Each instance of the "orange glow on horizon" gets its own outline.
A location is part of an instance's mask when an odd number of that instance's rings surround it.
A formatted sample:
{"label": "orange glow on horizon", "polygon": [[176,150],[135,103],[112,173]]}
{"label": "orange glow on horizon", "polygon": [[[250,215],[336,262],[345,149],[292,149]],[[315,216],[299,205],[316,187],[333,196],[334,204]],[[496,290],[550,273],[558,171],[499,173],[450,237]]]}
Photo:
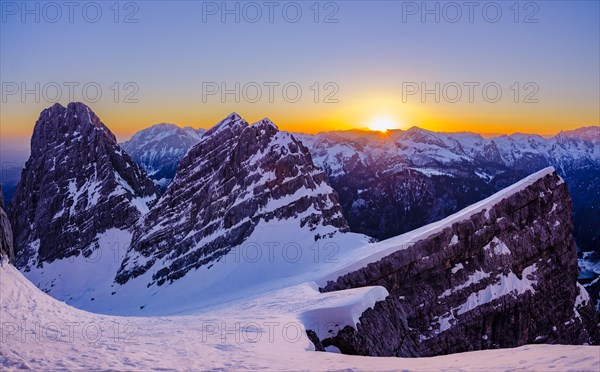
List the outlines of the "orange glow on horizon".
{"label": "orange glow on horizon", "polygon": [[[313,134],[327,131],[361,129],[366,128],[383,132],[388,129],[407,129],[414,126],[437,132],[471,132],[483,134],[511,134],[517,132],[544,135],[554,135],[563,130],[569,130],[587,126],[598,125],[598,114],[587,110],[559,109],[555,112],[550,112],[541,106],[507,107],[499,105],[469,106],[449,105],[401,104],[395,94],[379,93],[347,100],[348,104],[313,105],[311,109],[304,106],[284,105],[262,106],[250,105],[205,107],[201,105],[191,105],[187,102],[168,105],[155,102],[133,105],[89,104],[90,107],[122,142],[138,131],[161,122],[173,123],[183,127],[210,128],[232,112],[237,112],[250,123],[269,117],[281,130]],[[0,132],[3,144],[18,138],[30,138],[40,111],[52,105],[45,103],[20,106],[6,106],[0,114]]]}

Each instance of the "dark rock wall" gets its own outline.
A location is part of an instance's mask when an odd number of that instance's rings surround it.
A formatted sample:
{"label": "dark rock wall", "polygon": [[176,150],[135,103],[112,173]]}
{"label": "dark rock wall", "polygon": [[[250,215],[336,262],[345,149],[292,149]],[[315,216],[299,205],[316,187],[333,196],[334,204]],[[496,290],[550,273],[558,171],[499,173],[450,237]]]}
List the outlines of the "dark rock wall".
{"label": "dark rock wall", "polygon": [[[20,270],[30,264],[36,264],[81,254],[90,255],[97,235],[113,227],[127,229],[133,227],[140,217],[140,211],[131,203],[134,198],[158,199],[159,191],[143,172],[119,146],[114,135],[87,106],[81,103],[70,103],[66,108],[57,104],[43,111],[36,123],[31,141],[31,156],[27,162],[8,212],[14,230],[16,263]],[[36,263],[29,260],[37,258]]]}
{"label": "dark rock wall", "polygon": [[566,184],[554,173],[534,182],[525,189],[497,202],[490,210],[477,213],[434,234],[361,269],[342,276],[321,289],[325,292],[365,286],[380,285],[389,290],[390,296],[363,313],[356,331],[348,326],[332,339],[322,340],[324,346],[335,345],[344,353],[363,355],[417,357],[503,347],[514,347],[530,343],[600,344],[600,330],[597,317],[585,291],[576,282],[578,273],[576,249],[572,236],[571,203]]}
{"label": "dark rock wall", "polygon": [[2,189],[2,185],[0,183],[0,254],[8,256],[10,262],[14,262],[13,234],[9,220],[4,210],[3,197]]}

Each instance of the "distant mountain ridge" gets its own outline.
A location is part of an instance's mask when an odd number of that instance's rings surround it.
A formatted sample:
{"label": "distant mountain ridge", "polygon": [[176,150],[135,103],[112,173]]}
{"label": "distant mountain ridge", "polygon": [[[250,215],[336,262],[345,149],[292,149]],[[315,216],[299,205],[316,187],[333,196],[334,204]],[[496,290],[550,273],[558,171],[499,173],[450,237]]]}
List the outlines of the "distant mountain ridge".
{"label": "distant mountain ridge", "polygon": [[[381,238],[392,236],[402,232],[398,227],[391,226],[387,227],[385,221],[375,221],[373,225],[361,227],[355,224],[352,217],[352,203],[356,204],[354,210],[370,201],[359,196],[379,183],[379,191],[369,192],[369,196],[393,193],[391,189],[386,191],[380,189],[393,186],[392,178],[397,180],[395,190],[406,189],[392,199],[411,199],[410,186],[399,179],[414,173],[417,179],[433,188],[413,198],[433,213],[424,220],[417,216],[409,217],[419,225],[429,222],[482,198],[528,174],[550,165],[555,166],[575,191],[583,175],[577,170],[594,170],[600,166],[600,133],[596,126],[561,133],[549,139],[536,135],[517,134],[486,139],[476,133],[437,133],[414,127],[404,131],[396,130],[385,133],[348,131],[328,132],[312,135],[297,134],[310,149],[316,163],[326,170],[340,196],[351,228]],[[453,191],[447,189],[448,183],[456,183],[462,194],[455,197],[454,205],[437,205],[435,200],[426,201],[422,198],[442,196]],[[577,191],[574,196],[576,217],[585,206],[580,204]],[[584,239],[589,246],[600,244],[599,237],[588,237]],[[433,185],[432,176],[447,178],[442,185]],[[406,230],[414,228],[414,223],[403,224]],[[575,231],[582,236],[586,234],[582,231]]]}
{"label": "distant mountain ridge", "polygon": [[127,151],[134,161],[143,167],[154,182],[158,186],[164,191],[174,177],[180,160],[191,148],[199,142],[202,135],[206,130],[202,129],[194,129],[190,127],[181,128],[174,124],[160,123],[144,129],[136,133],[127,141],[120,144]]}

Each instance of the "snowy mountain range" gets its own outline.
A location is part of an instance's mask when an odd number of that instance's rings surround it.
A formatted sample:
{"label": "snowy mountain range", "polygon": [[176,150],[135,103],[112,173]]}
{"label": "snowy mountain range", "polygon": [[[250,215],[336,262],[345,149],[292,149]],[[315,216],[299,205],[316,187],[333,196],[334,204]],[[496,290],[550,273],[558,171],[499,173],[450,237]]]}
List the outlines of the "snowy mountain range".
{"label": "snowy mountain range", "polygon": [[[440,219],[509,185],[529,174],[547,166],[554,166],[567,181],[574,200],[576,239],[581,249],[587,251],[600,250],[600,231],[591,227],[600,224],[600,155],[600,127],[589,127],[563,132],[549,138],[528,134],[503,135],[486,139],[476,133],[438,133],[414,127],[405,131],[393,130],[385,133],[357,130],[319,133],[315,135],[293,133],[310,151],[317,166],[324,169],[338,194],[351,230],[379,238],[391,237]],[[179,136],[168,146],[173,149],[174,158],[162,161],[156,150],[144,158],[133,156],[144,168],[153,172],[165,172],[178,162],[191,145]],[[160,143],[175,128],[158,125],[140,132],[123,144],[128,152],[139,153],[143,146],[138,138],[144,136],[144,143]],[[368,215],[369,211],[378,214],[378,218]]]}
{"label": "snowy mountain range", "polygon": [[[598,212],[600,197],[584,174],[596,175],[595,185],[600,185],[600,174],[593,172],[600,168],[600,128],[592,127],[561,133],[549,139],[536,135],[517,134],[486,139],[475,133],[437,133],[414,127],[405,131],[397,130],[384,133],[357,131],[330,132],[313,135],[298,135],[305,145],[310,148],[316,164],[326,170],[333,186],[338,192],[352,230],[383,238],[393,236],[446,216],[544,167],[554,166],[575,192],[576,234],[582,249],[600,249],[600,232],[590,229],[586,222],[600,223]],[[581,202],[577,191],[581,183],[591,186],[585,196],[587,202]],[[383,211],[378,218],[365,218],[364,210]]]}
{"label": "snowy mountain range", "polygon": [[[425,196],[438,192],[427,180],[448,181],[474,170],[471,160],[504,161],[501,153],[471,134],[462,134],[464,144],[418,129],[389,134],[394,140],[373,133],[337,142],[322,156],[318,156],[321,138],[282,132],[267,118],[251,125],[235,113],[210,128],[179,162],[174,178],[162,195],[142,167],[137,165],[90,108],[78,102],[67,106],[55,105],[41,113],[32,134],[32,152],[7,212],[14,235],[14,249],[9,248],[7,223],[0,221],[0,234],[4,252],[14,251],[14,263],[21,273],[2,266],[2,318],[67,322],[78,317],[106,328],[111,321],[139,322],[161,332],[159,339],[175,348],[184,333],[190,335],[227,319],[226,332],[240,319],[248,323],[276,321],[280,325],[298,324],[297,341],[289,342],[286,335],[254,346],[232,346],[222,339],[208,344],[221,351],[272,358],[271,350],[300,358],[316,349],[357,355],[415,357],[541,343],[600,345],[600,330],[592,299],[577,281],[578,265],[569,188],[552,166],[510,183],[514,175],[506,164],[471,187],[481,195],[478,185],[488,185],[489,196],[462,208],[447,194],[450,205],[417,229],[380,242],[354,231],[346,216],[344,193],[357,185],[337,186],[370,167],[364,175],[375,186],[355,195],[372,194],[372,198],[387,198],[389,204],[405,201],[389,197],[411,190]],[[15,367],[24,356],[40,350],[38,344],[24,348],[16,344],[0,363]],[[415,180],[391,195],[381,186],[389,173],[395,181],[412,175]],[[75,310],[50,299],[27,283],[21,274],[46,294],[85,311]],[[562,141],[576,143],[586,155],[589,147],[567,133]],[[85,353],[90,343],[73,343],[78,352]],[[144,332],[139,338],[149,346],[152,333]],[[202,352],[206,345],[200,342],[189,351]],[[137,353],[125,347],[137,361],[147,352]],[[90,314],[84,311],[128,317],[120,318]],[[18,330],[8,333],[12,344],[18,336]],[[217,361],[203,359],[203,365],[219,365]],[[134,365],[150,365],[150,358]],[[156,317],[178,314],[188,317]]]}
{"label": "snowy mountain range", "polygon": [[[34,148],[9,209],[9,215],[15,234],[15,263],[33,283],[48,294],[83,309],[116,314],[146,313],[160,310],[166,297],[174,296],[180,300],[173,302],[180,310],[188,301],[209,303],[234,294],[242,288],[259,286],[268,279],[301,272],[314,262],[308,251],[324,249],[330,254],[340,247],[348,249],[369,243],[369,237],[349,232],[334,190],[329,186],[325,173],[314,166],[309,152],[293,135],[280,131],[267,119],[250,125],[234,113],[209,130],[182,160],[174,180],[158,200],[158,190],[143,171],[114,140],[114,136],[84,104],[72,103],[67,108],[57,105],[42,112],[35,126],[32,141]],[[271,261],[273,268],[256,275],[256,262],[245,258],[257,252],[260,259]],[[96,149],[85,156],[75,156],[74,152],[87,148]],[[287,252],[274,256],[266,252],[275,249]],[[291,255],[298,251],[298,259],[288,259],[287,251]],[[43,133],[61,133],[53,138]]]}
{"label": "snowy mountain range", "polygon": [[398,130],[385,133],[358,131],[346,131],[297,136],[311,149],[315,163],[327,172],[332,186],[338,193],[340,201],[351,230],[380,238],[388,238],[414,229],[445,217],[498,191],[531,173],[552,165],[566,181],[569,188],[573,206],[574,236],[580,252],[582,275],[581,282],[589,289],[600,310],[600,204],[600,127],[589,127],[563,132],[549,138],[527,134],[505,135],[486,139],[475,133],[437,133],[414,127],[404,131]]}

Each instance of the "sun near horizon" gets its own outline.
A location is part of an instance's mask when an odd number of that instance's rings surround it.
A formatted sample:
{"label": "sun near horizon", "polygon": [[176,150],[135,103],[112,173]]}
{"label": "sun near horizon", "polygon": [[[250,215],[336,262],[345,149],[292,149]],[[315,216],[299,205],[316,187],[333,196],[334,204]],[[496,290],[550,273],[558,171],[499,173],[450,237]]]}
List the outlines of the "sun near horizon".
{"label": "sun near horizon", "polygon": [[405,129],[397,119],[392,116],[388,115],[379,115],[370,120],[367,125],[367,128],[373,131],[378,131],[384,133],[390,130],[399,129]]}

